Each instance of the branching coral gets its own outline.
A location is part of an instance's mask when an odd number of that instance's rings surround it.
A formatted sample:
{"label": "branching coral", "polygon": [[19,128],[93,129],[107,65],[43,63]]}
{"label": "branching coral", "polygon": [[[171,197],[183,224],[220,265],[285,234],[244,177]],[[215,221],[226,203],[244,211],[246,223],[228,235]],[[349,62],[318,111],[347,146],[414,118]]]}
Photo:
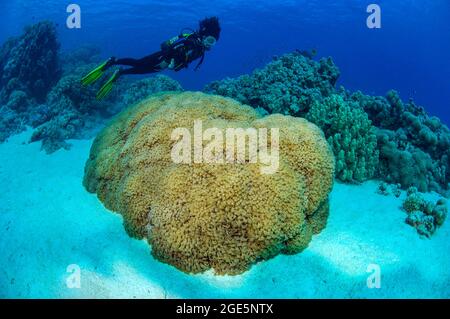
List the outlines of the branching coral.
{"label": "branching coral", "polygon": [[314,102],[309,112],[307,113],[306,118],[320,127],[324,132],[331,146],[336,157],[336,175],[340,180],[348,182],[361,182],[374,176],[378,163],[378,157],[377,142],[373,127],[366,113],[356,105],[345,101],[340,95],[332,95],[321,102]]}
{"label": "branching coral", "polygon": [[298,52],[284,55],[278,58],[260,70],[257,70],[250,75],[244,75],[236,79],[228,79],[213,82],[205,88],[206,92],[212,93],[234,98],[243,103],[255,107],[259,107],[264,109],[270,113],[277,113],[295,115],[303,115],[308,111],[311,104],[315,101],[320,101],[323,96],[327,96],[334,92],[334,86],[340,74],[338,69],[334,64],[331,58],[323,58],[318,62]]}
{"label": "branching coral", "polygon": [[[245,271],[256,261],[269,258],[281,253],[297,253],[307,246],[313,233],[318,233],[325,225],[328,214],[328,196],[333,182],[334,158],[322,132],[314,125],[302,119],[279,115],[273,115],[262,118],[251,108],[230,99],[211,95],[188,93],[159,94],[123,111],[95,139],[85,171],[84,184],[88,191],[96,193],[107,208],[122,214],[125,228],[132,237],[149,239],[154,257],[187,272],[201,272],[212,268],[219,274],[237,274]],[[200,162],[193,164],[175,164],[170,157],[174,142],[171,138],[174,129],[182,127],[191,130],[195,120],[202,120],[203,128],[214,128],[223,133],[228,128],[279,128],[280,142],[275,144],[269,139],[269,147],[279,145],[280,158],[278,171],[273,174],[261,174],[261,163],[244,162],[229,164],[211,164]],[[225,151],[221,146],[218,152]]]}

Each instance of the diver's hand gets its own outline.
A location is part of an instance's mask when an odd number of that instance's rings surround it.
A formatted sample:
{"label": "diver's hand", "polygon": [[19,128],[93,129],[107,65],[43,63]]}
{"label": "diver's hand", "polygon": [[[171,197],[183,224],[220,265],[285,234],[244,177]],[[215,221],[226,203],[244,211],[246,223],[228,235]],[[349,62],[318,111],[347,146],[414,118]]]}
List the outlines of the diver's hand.
{"label": "diver's hand", "polygon": [[174,69],[175,67],[175,60],[172,58],[170,63],[168,67],[170,69]]}

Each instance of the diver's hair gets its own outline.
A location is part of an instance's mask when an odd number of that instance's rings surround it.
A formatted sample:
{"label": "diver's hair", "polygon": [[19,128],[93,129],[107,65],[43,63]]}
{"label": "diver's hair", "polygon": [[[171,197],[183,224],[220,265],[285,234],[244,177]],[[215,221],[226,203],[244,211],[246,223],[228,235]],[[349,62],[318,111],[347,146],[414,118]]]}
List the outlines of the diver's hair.
{"label": "diver's hair", "polygon": [[221,30],[218,17],[212,17],[210,18],[206,18],[200,21],[199,24],[199,32],[198,30],[199,35],[203,37],[212,36],[217,40],[219,40]]}

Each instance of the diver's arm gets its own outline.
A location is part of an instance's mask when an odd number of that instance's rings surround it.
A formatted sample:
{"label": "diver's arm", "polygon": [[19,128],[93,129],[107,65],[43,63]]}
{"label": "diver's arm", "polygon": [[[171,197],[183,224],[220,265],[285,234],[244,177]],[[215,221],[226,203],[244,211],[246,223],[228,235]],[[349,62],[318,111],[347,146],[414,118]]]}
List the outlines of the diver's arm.
{"label": "diver's arm", "polygon": [[204,62],[205,54],[206,53],[203,53],[199,62],[195,68],[194,71],[197,71],[203,63]]}

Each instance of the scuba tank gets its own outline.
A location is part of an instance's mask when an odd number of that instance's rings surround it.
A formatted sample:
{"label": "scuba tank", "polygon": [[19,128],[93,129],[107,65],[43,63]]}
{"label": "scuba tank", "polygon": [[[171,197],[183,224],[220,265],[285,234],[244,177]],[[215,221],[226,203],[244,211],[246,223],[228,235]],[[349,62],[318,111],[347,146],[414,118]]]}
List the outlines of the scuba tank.
{"label": "scuba tank", "polygon": [[[183,68],[187,68],[189,63],[189,59],[194,49],[190,48],[188,49],[185,45],[187,40],[194,43],[193,46],[196,47],[201,48],[202,52],[200,61],[195,69],[196,71],[200,66],[204,59],[204,45],[201,40],[198,32],[191,29],[183,29],[180,34],[166,41],[161,44],[161,51],[165,54],[169,53],[169,51],[173,52],[180,48],[183,55],[183,61],[179,59],[178,63],[181,63],[173,68],[176,72]],[[186,30],[192,32],[183,32]]]}
{"label": "scuba tank", "polygon": [[161,50],[164,51],[177,46],[177,44],[184,42],[184,40],[196,33],[195,32],[194,30],[187,28],[186,28],[182,30],[181,31],[180,35],[178,35],[166,41],[161,44]]}

